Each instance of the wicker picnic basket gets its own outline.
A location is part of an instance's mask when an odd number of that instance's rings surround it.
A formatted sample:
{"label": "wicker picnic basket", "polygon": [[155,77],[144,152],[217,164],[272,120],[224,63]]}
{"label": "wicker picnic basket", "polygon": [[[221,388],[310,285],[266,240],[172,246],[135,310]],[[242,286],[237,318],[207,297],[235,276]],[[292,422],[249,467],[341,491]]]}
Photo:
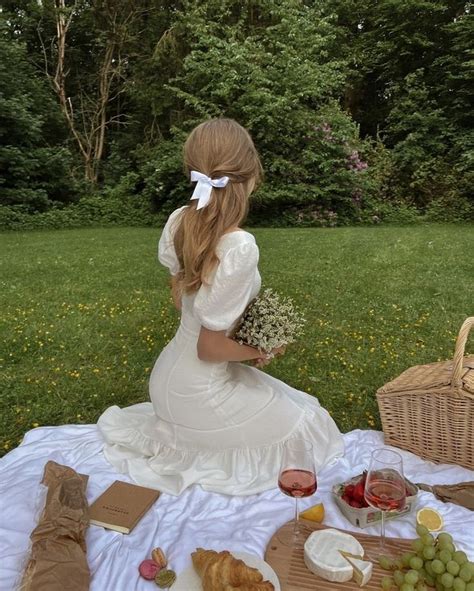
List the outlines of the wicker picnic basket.
{"label": "wicker picnic basket", "polygon": [[470,329],[474,326],[474,316],[465,320],[458,335],[453,360],[411,367],[392,381],[377,390],[377,398],[382,424],[385,443],[410,451],[423,458],[436,462],[457,464],[474,470],[474,356],[464,356],[465,346]]}

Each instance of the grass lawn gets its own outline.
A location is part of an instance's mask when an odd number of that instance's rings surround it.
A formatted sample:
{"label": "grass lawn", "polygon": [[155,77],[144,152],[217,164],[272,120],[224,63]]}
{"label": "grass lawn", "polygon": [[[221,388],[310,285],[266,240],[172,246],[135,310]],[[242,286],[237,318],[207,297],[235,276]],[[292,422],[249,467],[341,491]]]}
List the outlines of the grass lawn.
{"label": "grass lawn", "polygon": [[[94,423],[103,410],[114,403],[123,406],[147,400],[147,381],[152,366],[164,345],[170,340],[179,321],[167,287],[168,271],[157,264],[156,251],[160,232],[155,229],[113,228],[0,234],[1,262],[1,377],[0,448],[3,453],[16,446],[26,431],[38,426],[71,423]],[[252,229],[261,250],[260,269],[264,284],[293,297],[306,313],[308,319],[305,337],[264,370],[317,397],[329,409],[342,431],[358,428],[380,428],[375,391],[410,366],[452,357],[457,332],[465,317],[474,314],[472,251],[474,232],[473,226],[429,225],[425,226],[318,229]]]}

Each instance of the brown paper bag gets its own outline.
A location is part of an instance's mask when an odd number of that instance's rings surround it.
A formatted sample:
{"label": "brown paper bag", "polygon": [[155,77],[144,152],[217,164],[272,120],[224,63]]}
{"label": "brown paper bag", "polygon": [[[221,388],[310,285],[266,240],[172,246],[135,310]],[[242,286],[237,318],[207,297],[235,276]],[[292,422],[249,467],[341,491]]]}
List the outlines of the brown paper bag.
{"label": "brown paper bag", "polygon": [[18,591],[85,591],[89,590],[90,574],[86,556],[85,533],[89,522],[86,492],[88,477],[77,473],[72,469],[49,460],[45,466],[42,483],[48,488],[45,505],[37,526],[31,534],[31,554]]}
{"label": "brown paper bag", "polygon": [[435,495],[435,497],[444,502],[450,502],[462,506],[471,510],[474,510],[474,481],[470,481],[451,485],[430,485],[419,483],[416,485],[421,489],[430,492]]}

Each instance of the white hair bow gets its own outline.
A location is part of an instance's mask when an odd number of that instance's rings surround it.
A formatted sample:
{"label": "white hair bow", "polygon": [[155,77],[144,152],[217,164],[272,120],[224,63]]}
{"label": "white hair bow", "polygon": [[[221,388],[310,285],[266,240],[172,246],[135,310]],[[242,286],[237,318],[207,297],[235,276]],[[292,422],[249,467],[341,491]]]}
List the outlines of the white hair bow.
{"label": "white hair bow", "polygon": [[213,187],[222,188],[226,186],[229,181],[229,177],[225,176],[217,179],[212,179],[202,173],[193,170],[191,173],[191,182],[198,182],[191,197],[191,200],[198,199],[198,204],[196,209],[200,209],[206,206],[209,202],[212,190]]}

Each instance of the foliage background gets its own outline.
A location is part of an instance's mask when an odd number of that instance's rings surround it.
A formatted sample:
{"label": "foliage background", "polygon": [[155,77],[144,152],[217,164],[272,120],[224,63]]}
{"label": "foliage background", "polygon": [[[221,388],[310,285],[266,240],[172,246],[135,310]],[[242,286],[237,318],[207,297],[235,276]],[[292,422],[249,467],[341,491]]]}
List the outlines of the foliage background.
{"label": "foliage background", "polygon": [[[194,125],[207,117],[230,116],[248,127],[263,158],[267,181],[255,196],[249,223],[256,225],[332,226],[359,223],[471,220],[474,148],[470,102],[473,81],[472,16],[470,3],[444,0],[271,0],[180,2],[153,0],[67,0],[5,0],[0,17],[0,229],[52,228],[102,224],[155,225],[189,197],[189,185],[182,172],[181,142]],[[58,23],[64,27],[64,56],[58,32]]]}

